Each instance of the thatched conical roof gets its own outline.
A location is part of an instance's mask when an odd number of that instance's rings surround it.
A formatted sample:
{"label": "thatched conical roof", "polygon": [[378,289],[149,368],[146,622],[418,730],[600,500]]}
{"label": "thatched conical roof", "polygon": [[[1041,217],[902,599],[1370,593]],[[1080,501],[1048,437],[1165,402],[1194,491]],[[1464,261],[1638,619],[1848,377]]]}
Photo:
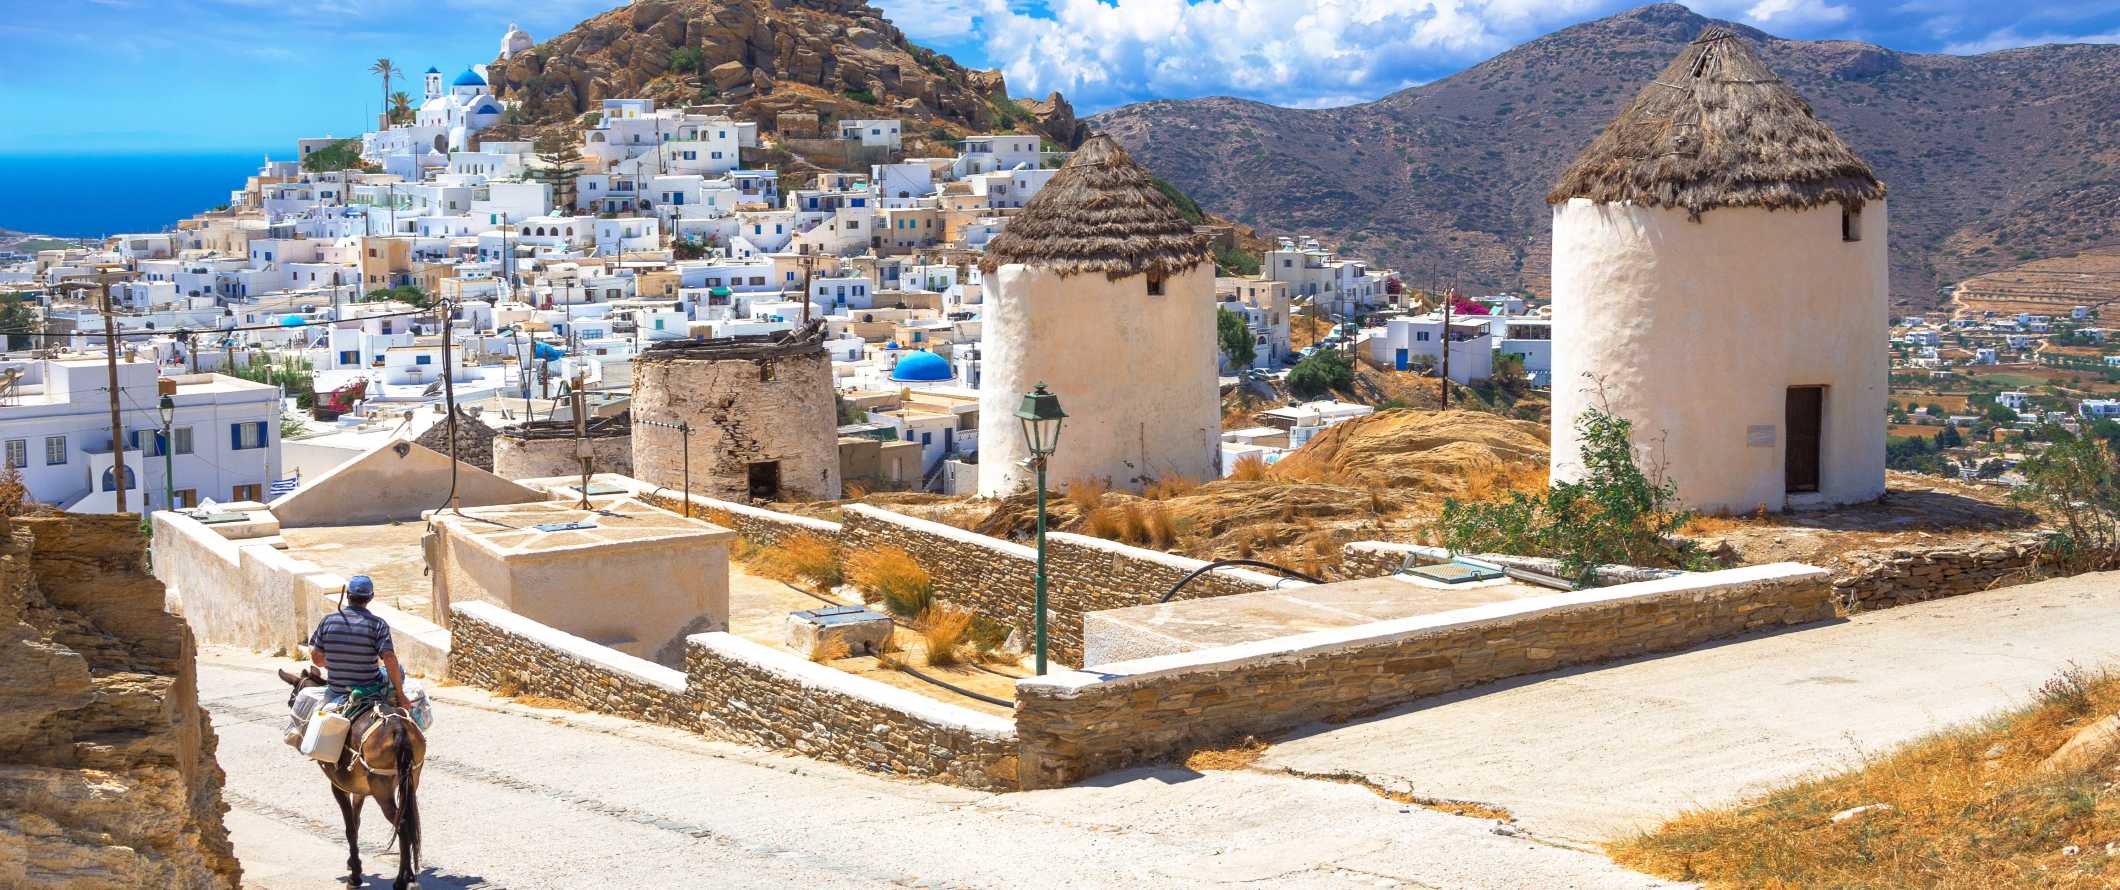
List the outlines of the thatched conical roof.
{"label": "thatched conical roof", "polygon": [[1211,260],[1206,237],[1198,234],[1172,201],[1154,186],[1148,173],[1108,136],[1098,135],[1087,140],[987,246],[980,267],[990,273],[1002,265],[1016,263],[1053,269],[1063,275],[1101,273],[1114,280],[1140,274],[1175,275]]}
{"label": "thatched conical roof", "polygon": [[1557,204],[1573,198],[1687,209],[1694,216],[1717,207],[1807,208],[1833,202],[1855,209],[1886,192],[1865,161],[1816,116],[1809,104],[1767,67],[1737,35],[1726,27],[1711,24],[1666,67],[1561,175],[1547,201]]}

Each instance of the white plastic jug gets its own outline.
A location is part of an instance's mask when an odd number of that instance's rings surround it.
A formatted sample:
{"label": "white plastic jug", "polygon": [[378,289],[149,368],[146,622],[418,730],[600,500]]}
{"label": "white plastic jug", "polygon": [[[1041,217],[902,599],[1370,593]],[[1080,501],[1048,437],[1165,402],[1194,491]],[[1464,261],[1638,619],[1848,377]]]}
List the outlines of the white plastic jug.
{"label": "white plastic jug", "polygon": [[309,721],[325,700],[326,688],[320,687],[306,687],[296,695],[285,733],[285,743],[292,747],[299,747],[305,735]]}
{"label": "white plastic jug", "polygon": [[423,683],[417,680],[407,680],[404,687],[404,693],[410,705],[410,713],[417,727],[424,732],[431,727],[433,718],[431,701]]}
{"label": "white plastic jug", "polygon": [[336,762],[340,756],[351,721],[333,709],[325,708],[317,711],[310,720],[299,750],[308,757],[323,762]]}

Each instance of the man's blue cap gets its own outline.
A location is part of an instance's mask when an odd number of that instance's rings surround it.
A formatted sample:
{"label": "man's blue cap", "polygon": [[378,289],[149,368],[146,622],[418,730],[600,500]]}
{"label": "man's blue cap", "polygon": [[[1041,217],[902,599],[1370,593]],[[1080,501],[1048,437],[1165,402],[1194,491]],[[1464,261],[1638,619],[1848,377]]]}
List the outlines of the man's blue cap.
{"label": "man's blue cap", "polygon": [[346,586],[346,594],[352,599],[368,599],[374,595],[374,589],[372,581],[368,575],[354,575],[348,579]]}

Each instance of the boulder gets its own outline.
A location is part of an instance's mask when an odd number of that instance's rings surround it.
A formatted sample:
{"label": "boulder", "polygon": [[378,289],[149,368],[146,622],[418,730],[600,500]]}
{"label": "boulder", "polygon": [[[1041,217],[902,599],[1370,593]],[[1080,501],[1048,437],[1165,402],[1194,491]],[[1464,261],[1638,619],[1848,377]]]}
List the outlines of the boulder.
{"label": "boulder", "polygon": [[708,76],[718,89],[727,90],[750,82],[752,78],[750,70],[740,62],[732,61],[715,66],[708,72]]}
{"label": "boulder", "polygon": [[882,42],[882,35],[876,31],[865,27],[853,27],[848,30],[846,35],[848,42],[860,49],[876,49]]}
{"label": "boulder", "polygon": [[2120,714],[2114,714],[2092,723],[2079,730],[2064,744],[2040,763],[2036,769],[2043,772],[2071,772],[2091,767],[2120,750]]}

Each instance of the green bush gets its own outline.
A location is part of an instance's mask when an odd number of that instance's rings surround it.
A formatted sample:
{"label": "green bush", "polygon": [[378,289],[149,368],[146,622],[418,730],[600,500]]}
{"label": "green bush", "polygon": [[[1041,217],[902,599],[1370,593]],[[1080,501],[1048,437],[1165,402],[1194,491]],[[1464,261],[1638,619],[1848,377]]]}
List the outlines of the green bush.
{"label": "green bush", "polygon": [[1251,334],[1242,316],[1229,310],[1217,307],[1217,337],[1220,348],[1232,366],[1240,370],[1251,366],[1256,357],[1255,345]]}
{"label": "green bush", "polygon": [[1437,527],[1446,548],[1458,553],[1503,553],[1557,558],[1566,577],[1581,586],[1591,584],[1598,566],[1612,564],[1698,569],[1711,567],[1708,558],[1672,536],[1694,516],[1676,505],[1676,483],[1644,470],[1637,462],[1628,420],[1595,408],[1579,416],[1574,425],[1581,444],[1582,478],[1554,484],[1541,493],[1511,491],[1500,499],[1469,503],[1447,499]]}
{"label": "green bush", "polygon": [[2013,496],[2048,518],[2054,527],[2047,534],[2045,559],[2050,565],[2070,573],[2120,568],[2120,463],[2111,444],[2093,434],[2074,434],[2058,427],[2049,428],[2050,446],[2025,461],[2020,468],[2027,481]]}
{"label": "green bush", "polygon": [[309,172],[327,172],[345,170],[367,170],[371,168],[360,157],[361,144],[359,139],[350,138],[337,141],[304,157],[301,162],[302,170]]}
{"label": "green bush", "polygon": [[1261,267],[1261,259],[1235,246],[1218,247],[1214,253],[1215,263],[1227,274],[1241,276],[1254,276],[1259,274]]}
{"label": "green bush", "polygon": [[1299,395],[1310,398],[1349,388],[1355,379],[1355,372],[1352,361],[1342,350],[1325,349],[1303,359],[1292,369],[1287,378],[1288,385]]}
{"label": "green bush", "polygon": [[873,105],[878,104],[879,99],[873,92],[866,88],[842,90],[842,94],[846,97],[865,104]]}

